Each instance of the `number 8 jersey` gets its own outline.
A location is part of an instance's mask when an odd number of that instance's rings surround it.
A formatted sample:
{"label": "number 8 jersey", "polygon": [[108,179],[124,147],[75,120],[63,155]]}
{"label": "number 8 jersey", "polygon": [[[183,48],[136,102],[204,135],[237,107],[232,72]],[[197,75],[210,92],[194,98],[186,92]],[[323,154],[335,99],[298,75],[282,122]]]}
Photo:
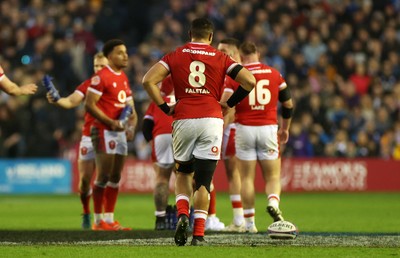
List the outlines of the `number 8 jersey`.
{"label": "number 8 jersey", "polygon": [[174,120],[196,118],[213,117],[222,119],[222,114],[221,107],[219,103],[224,82],[225,75],[229,73],[238,63],[225,54],[219,51],[207,44],[190,42],[185,45],[166,55],[159,62],[170,72],[174,87],[177,104],[175,108]]}
{"label": "number 8 jersey", "polygon": [[[236,105],[235,122],[245,125],[255,126],[268,125],[273,125],[278,123],[277,116],[277,106],[279,91],[287,86],[285,81],[281,74],[276,69],[264,64],[259,62],[243,65],[246,68],[253,74],[257,82],[255,87],[246,98],[243,99],[240,103]],[[225,87],[234,91],[238,88],[238,83],[228,78]]]}

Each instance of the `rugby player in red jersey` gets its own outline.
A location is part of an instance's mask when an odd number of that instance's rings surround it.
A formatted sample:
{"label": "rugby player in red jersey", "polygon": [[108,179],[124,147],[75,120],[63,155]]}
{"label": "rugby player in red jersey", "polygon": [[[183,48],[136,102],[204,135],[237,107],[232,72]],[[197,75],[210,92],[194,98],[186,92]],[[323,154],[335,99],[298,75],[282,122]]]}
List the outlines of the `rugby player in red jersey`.
{"label": "rugby player in red jersey", "polygon": [[8,94],[13,96],[26,95],[30,95],[34,94],[37,90],[37,85],[33,84],[28,84],[20,86],[19,86],[8,78],[5,74],[3,69],[0,65],[0,90],[2,90]]}
{"label": "rugby player in red jersey", "polygon": [[[281,171],[281,161],[279,144],[283,144],[287,142],[289,135],[289,130],[293,108],[293,104],[288,86],[280,73],[275,69],[259,62],[259,56],[255,44],[248,42],[244,42],[240,47],[240,53],[242,60],[242,65],[252,72],[257,81],[256,86],[252,92],[235,107],[236,135],[236,155],[238,159],[238,165],[241,176],[241,193],[244,211],[245,223],[245,232],[257,233],[257,229],[255,223],[255,197],[254,184],[257,161],[260,165],[265,182],[265,192],[267,196],[267,211],[273,219],[275,221],[283,220],[282,213],[279,208],[280,195],[281,191],[280,175]],[[282,105],[282,110],[281,114],[282,118],[280,125],[278,127],[278,100]],[[238,84],[231,84],[232,90],[236,90]]]}
{"label": "rugby player in red jersey", "polygon": [[[90,114],[86,112],[84,118],[84,124],[82,130],[82,135],[79,148],[78,168],[79,172],[79,184],[80,198],[83,209],[82,224],[82,229],[91,229],[90,204],[90,200],[92,193],[91,185],[91,180],[94,174],[95,168],[95,156],[92,143],[90,136],[90,129],[94,119]],[[56,101],[55,102],[50,93],[47,93],[46,97],[50,103],[63,108],[68,109],[74,108],[80,105],[84,101],[88,87],[90,86],[91,80],[89,79],[80,84],[73,93],[66,97],[61,98]],[[96,73],[108,64],[108,61],[101,51],[94,56],[94,73]]]}
{"label": "rugby player in red jersey", "polygon": [[132,95],[127,77],[123,70],[128,65],[128,56],[126,47],[123,41],[116,39],[112,39],[105,43],[103,49],[104,56],[108,59],[109,64],[91,78],[91,84],[88,89],[85,106],[88,112],[95,118],[91,130],[91,136],[95,154],[97,173],[93,189],[94,213],[94,222],[92,228],[94,230],[130,230],[130,228],[122,227],[117,220],[114,219],[114,211],[117,200],[121,174],[127,153],[127,140],[133,139],[134,130],[137,120],[135,109],[129,118],[127,127],[118,119],[126,105],[130,105],[134,108]]}
{"label": "rugby player in red jersey", "polygon": [[[205,245],[204,235],[205,223],[208,213],[210,185],[220,154],[223,130],[223,110],[232,107],[249,94],[255,85],[255,78],[250,72],[227,55],[210,46],[213,36],[213,25],[207,18],[197,18],[192,21],[189,33],[191,41],[166,55],[147,72],[143,79],[143,84],[150,97],[166,114],[172,114],[174,119],[173,126],[173,139],[174,157],[176,164],[176,176],[175,189],[178,220],[174,238],[177,245],[181,246],[186,244],[189,225],[189,205],[190,197],[193,193],[194,219],[192,245]],[[175,106],[169,107],[163,98],[157,85],[170,74],[172,79],[177,102]],[[220,103],[224,79],[226,74],[242,84],[226,103]]]}
{"label": "rugby player in red jersey", "polygon": [[[156,230],[161,230],[170,229],[166,222],[166,209],[168,205],[169,189],[169,183],[172,172],[174,169],[174,161],[172,143],[172,124],[173,120],[171,116],[166,115],[154,102],[151,102],[145,114],[143,122],[143,134],[146,140],[152,144],[152,156],[153,164],[156,174],[156,180],[153,195],[154,199],[156,220],[155,227]],[[162,82],[160,88],[164,99],[168,105],[175,105],[175,97],[173,94],[173,86],[171,76],[167,76]]]}
{"label": "rugby player in red jersey", "polygon": [[[240,191],[241,189],[240,173],[237,167],[237,160],[235,154],[236,153],[235,146],[235,137],[236,127],[234,121],[234,109],[233,109],[224,116],[224,132],[222,146],[222,158],[224,161],[225,168],[229,186],[229,191],[230,199],[233,211],[233,219],[231,224],[224,228],[224,231],[239,232],[244,232],[244,217]],[[232,57],[235,60],[240,63],[241,61],[239,50],[240,43],[237,39],[231,38],[228,38],[221,40],[217,47],[221,51]],[[225,85],[233,83],[239,86],[239,84],[228,76],[226,76],[224,84],[224,90],[221,98],[221,102],[225,102],[233,94],[233,90]]]}

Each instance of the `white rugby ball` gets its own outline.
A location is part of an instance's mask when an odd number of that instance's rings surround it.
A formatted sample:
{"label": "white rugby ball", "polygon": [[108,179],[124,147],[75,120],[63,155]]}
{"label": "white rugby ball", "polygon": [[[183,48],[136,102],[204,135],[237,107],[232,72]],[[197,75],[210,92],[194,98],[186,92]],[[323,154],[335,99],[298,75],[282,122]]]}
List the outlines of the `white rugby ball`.
{"label": "white rugby ball", "polygon": [[296,226],[292,223],[288,221],[277,221],[268,226],[267,231],[268,236],[273,239],[294,239],[296,238],[298,234],[298,230]]}

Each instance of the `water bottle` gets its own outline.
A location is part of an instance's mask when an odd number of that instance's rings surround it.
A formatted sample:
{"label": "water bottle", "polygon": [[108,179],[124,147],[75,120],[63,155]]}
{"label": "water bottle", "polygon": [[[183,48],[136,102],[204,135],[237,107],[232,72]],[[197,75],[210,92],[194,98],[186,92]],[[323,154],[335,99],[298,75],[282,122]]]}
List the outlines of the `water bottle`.
{"label": "water bottle", "polygon": [[133,111],[132,106],[131,106],[127,104],[123,109],[119,117],[120,125],[124,128],[128,121],[130,116],[132,115]]}
{"label": "water bottle", "polygon": [[57,102],[60,98],[59,92],[58,91],[55,87],[52,81],[52,79],[49,75],[45,75],[43,78],[43,84],[47,91],[48,92],[49,92],[54,101]]}

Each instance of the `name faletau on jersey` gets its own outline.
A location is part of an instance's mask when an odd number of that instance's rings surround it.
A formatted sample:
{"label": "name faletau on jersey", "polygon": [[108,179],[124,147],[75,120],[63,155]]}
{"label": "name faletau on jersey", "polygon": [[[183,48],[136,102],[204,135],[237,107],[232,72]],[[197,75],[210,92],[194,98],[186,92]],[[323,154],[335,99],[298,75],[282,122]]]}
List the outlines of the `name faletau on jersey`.
{"label": "name faletau on jersey", "polygon": [[187,53],[186,52],[193,54],[197,54],[210,56],[214,56],[217,54],[214,52],[210,52],[202,50],[190,49],[186,48],[182,50],[183,53]]}
{"label": "name faletau on jersey", "polygon": [[206,89],[202,88],[192,89],[194,88],[185,88],[185,93],[189,93],[202,94],[210,94],[210,91]]}

